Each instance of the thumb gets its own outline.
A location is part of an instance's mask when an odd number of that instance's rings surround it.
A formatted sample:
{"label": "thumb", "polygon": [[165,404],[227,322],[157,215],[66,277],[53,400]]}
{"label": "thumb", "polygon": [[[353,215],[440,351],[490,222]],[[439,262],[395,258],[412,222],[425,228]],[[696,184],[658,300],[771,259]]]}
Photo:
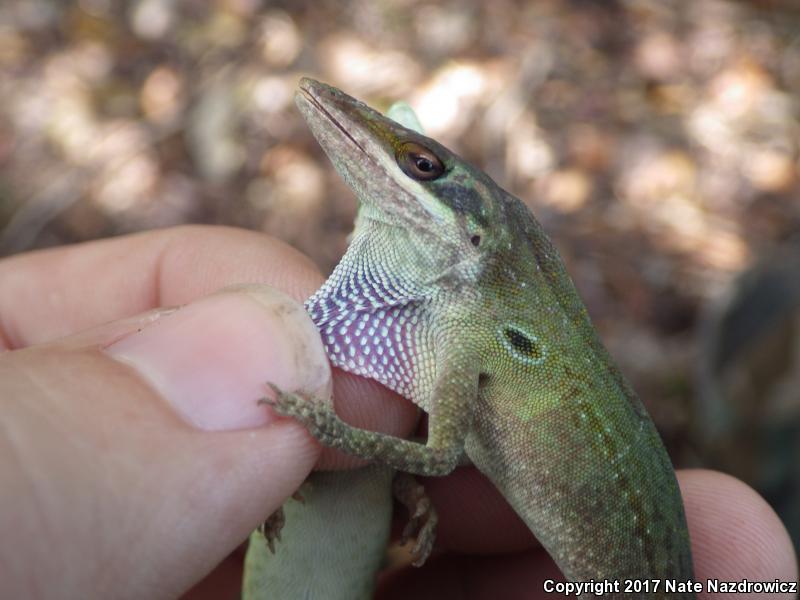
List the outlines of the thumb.
{"label": "thumb", "polygon": [[0,597],[176,597],[212,569],[301,484],[320,453],[302,427],[289,420],[276,420],[270,411],[256,404],[269,380],[284,388],[328,396],[331,375],[318,334],[299,304],[267,287],[247,287],[213,295],[176,310],[164,310],[112,324],[62,341],[0,354],[0,487],[3,491],[3,509],[0,514],[0,562],[3,566]]}

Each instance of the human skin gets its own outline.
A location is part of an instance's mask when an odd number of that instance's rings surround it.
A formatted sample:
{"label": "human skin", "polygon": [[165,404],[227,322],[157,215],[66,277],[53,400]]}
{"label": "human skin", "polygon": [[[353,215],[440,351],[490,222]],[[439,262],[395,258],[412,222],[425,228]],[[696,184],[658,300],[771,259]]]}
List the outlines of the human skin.
{"label": "human skin", "polygon": [[[0,261],[0,349],[0,436],[0,541],[0,597],[59,597],[172,598],[188,592],[188,597],[238,598],[242,554],[235,551],[247,534],[291,495],[316,463],[343,469],[354,462],[321,449],[297,422],[277,418],[255,402],[269,381],[299,389],[326,390],[329,385],[311,323],[297,307],[251,287],[212,293],[242,282],[268,284],[301,301],[324,280],[309,260],[282,243],[251,232],[215,227],[182,227],[21,255]],[[402,569],[382,578],[378,598],[455,597],[468,599],[545,597],[540,581],[558,571],[502,499],[474,469],[464,468],[447,477],[425,480],[441,518],[436,546],[447,551],[420,569]],[[797,580],[796,561],[788,535],[773,511],[746,485],[723,474],[698,470],[678,472],[691,535],[697,580]],[[373,382],[334,371],[333,384],[337,412],[354,425],[404,436],[415,426],[415,407]],[[175,312],[155,310],[183,305]]]}

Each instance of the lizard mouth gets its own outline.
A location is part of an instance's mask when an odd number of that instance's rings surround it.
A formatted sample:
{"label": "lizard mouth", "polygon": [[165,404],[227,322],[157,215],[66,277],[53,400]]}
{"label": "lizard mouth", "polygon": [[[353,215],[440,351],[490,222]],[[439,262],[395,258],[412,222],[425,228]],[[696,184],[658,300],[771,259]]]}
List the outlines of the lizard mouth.
{"label": "lizard mouth", "polygon": [[304,78],[299,83],[295,100],[313,134],[333,163],[334,167],[354,191],[360,202],[379,209],[366,212],[364,217],[377,222],[407,226],[415,205],[419,205],[426,214],[419,216],[418,221],[430,220],[430,212],[412,188],[413,183],[399,168],[395,154],[397,145],[408,133],[404,128],[363,103],[332,87],[312,79]]}
{"label": "lizard mouth", "polygon": [[[316,111],[322,115],[341,132],[341,134],[351,141],[353,145],[359,149],[361,153],[372,160],[371,156],[363,146],[358,141],[331,112],[325,105],[325,99],[332,103],[339,104],[338,109],[346,114],[351,107],[347,105],[347,97],[341,98],[337,98],[329,91],[324,88],[320,83],[308,78],[304,78],[300,81],[298,96],[310,104]],[[325,95],[334,96],[330,98],[324,98]]]}

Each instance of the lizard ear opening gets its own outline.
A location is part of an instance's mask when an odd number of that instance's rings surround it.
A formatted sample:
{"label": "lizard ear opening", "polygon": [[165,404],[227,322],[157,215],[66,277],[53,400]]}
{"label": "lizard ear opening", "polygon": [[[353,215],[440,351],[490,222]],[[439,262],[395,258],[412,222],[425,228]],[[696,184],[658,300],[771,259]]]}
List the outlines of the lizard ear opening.
{"label": "lizard ear opening", "polygon": [[525,363],[533,365],[537,365],[544,361],[545,357],[545,348],[541,345],[536,337],[520,328],[512,325],[507,325],[500,330],[500,341],[512,356]]}
{"label": "lizard ear opening", "polygon": [[445,170],[444,164],[434,153],[427,148],[415,142],[405,142],[397,149],[396,158],[398,165],[405,174],[413,179],[421,181],[429,181],[434,180],[441,176]]}

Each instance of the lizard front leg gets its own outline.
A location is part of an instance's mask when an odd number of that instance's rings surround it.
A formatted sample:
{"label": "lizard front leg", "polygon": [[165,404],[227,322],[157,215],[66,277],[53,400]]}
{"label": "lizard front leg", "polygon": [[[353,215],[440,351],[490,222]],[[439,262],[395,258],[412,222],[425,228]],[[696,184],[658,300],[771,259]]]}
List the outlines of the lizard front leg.
{"label": "lizard front leg", "polygon": [[278,414],[294,418],[305,425],[314,438],[323,444],[362,458],[390,466],[397,470],[424,476],[440,476],[451,472],[462,458],[465,438],[472,424],[472,407],[477,394],[478,380],[477,364],[461,353],[461,359],[442,368],[436,379],[430,401],[429,432],[427,442],[423,444],[382,433],[355,428],[341,420],[331,405],[297,393],[286,393],[269,383],[275,398],[266,398],[261,401],[271,406]]}

